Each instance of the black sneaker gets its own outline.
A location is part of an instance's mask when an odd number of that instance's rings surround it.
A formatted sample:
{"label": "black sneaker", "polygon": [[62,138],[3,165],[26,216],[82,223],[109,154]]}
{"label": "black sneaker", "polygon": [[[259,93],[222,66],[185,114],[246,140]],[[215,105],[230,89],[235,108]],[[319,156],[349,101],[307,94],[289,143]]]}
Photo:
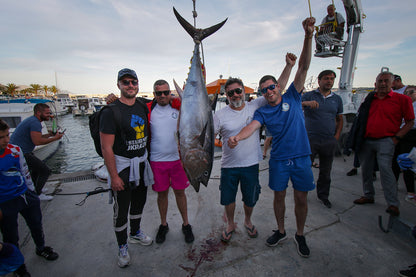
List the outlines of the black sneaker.
{"label": "black sneaker", "polygon": [[295,232],[295,235],[294,240],[297,246],[297,251],[299,255],[306,258],[309,257],[310,253],[310,251],[306,243],[305,237],[303,236],[298,236]]}
{"label": "black sneaker", "polygon": [[332,203],[327,199],[322,199],[318,198],[322,203],[324,205],[328,208],[331,208],[332,207]]}
{"label": "black sneaker", "polygon": [[271,247],[275,246],[280,242],[286,239],[286,232],[283,234],[280,233],[279,230],[273,230],[274,232],[274,234],[267,239],[266,244],[267,246]]}
{"label": "black sneaker", "polygon": [[406,270],[400,270],[399,272],[399,276],[405,277],[409,277],[416,276],[416,264],[413,265],[408,267],[410,268]]}
{"label": "black sneaker", "polygon": [[14,276],[21,277],[31,277],[31,275],[27,270],[25,264],[23,264],[14,272]]}
{"label": "black sneaker", "polygon": [[45,246],[43,250],[42,251],[36,250],[36,254],[43,257],[47,260],[51,260],[49,261],[56,260],[59,256],[56,252],[55,253],[51,247]]}
{"label": "black sneaker", "polygon": [[166,238],[166,234],[168,233],[169,229],[168,224],[165,226],[161,224],[159,227],[159,229],[156,236],[156,243],[162,243],[164,242]]}
{"label": "black sneaker", "polygon": [[356,173],[358,173],[356,168],[351,169],[349,172],[346,173],[347,176],[353,176],[358,174]]}
{"label": "black sneaker", "polygon": [[194,240],[194,236],[193,234],[191,225],[189,224],[185,226],[182,223],[182,232],[184,233],[185,237],[185,242],[188,243],[192,243]]}

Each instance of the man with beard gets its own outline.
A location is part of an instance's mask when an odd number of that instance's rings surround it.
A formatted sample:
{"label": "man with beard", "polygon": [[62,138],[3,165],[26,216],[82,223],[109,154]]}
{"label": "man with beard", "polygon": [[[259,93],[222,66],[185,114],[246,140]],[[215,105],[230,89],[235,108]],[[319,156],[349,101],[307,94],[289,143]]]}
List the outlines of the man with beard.
{"label": "man with beard", "polygon": [[319,176],[316,184],[317,188],[317,197],[327,208],[331,208],[332,205],[328,198],[329,196],[333,158],[335,154],[343,125],[343,119],[342,114],[343,110],[343,106],[341,97],[331,92],[336,75],[332,70],[324,70],[318,76],[319,89],[305,93],[302,97],[302,105],[304,109],[305,121],[305,126],[307,131],[311,149],[311,160],[313,161],[317,154],[319,157]]}
{"label": "man with beard", "polygon": [[[251,221],[252,212],[260,193],[260,187],[258,178],[259,172],[259,161],[262,160],[262,155],[259,138],[259,132],[257,131],[233,150],[225,143],[222,144],[221,177],[220,186],[221,198],[220,203],[225,206],[225,215],[227,219],[227,226],[221,235],[221,240],[227,242],[229,241],[236,227],[234,220],[235,200],[239,182],[243,197],[245,217],[244,226],[250,238],[258,237],[258,233]],[[228,138],[237,134],[241,129],[252,121],[254,112],[260,107],[268,103],[263,96],[249,102],[245,102],[245,94],[243,82],[239,79],[230,77],[225,84],[226,95],[229,105],[216,112],[214,116],[214,131],[221,136],[223,141],[226,142]],[[286,65],[279,79],[279,83],[283,91],[292,70],[297,58],[294,54],[288,53],[286,56]]]}
{"label": "man with beard", "polygon": [[25,119],[17,126],[10,139],[10,143],[20,146],[23,152],[33,180],[36,194],[38,195],[40,200],[50,200],[54,197],[43,194],[42,190],[51,173],[50,168],[42,161],[33,154],[35,146],[48,144],[49,143],[61,139],[64,134],[62,132],[58,132],[55,134],[46,134],[42,135],[42,127],[41,122],[50,120],[51,112],[49,105],[43,103],[39,103],[34,106],[34,115]]}
{"label": "man with beard", "polygon": [[[142,213],[147,197],[147,186],[153,185],[153,176],[148,159],[147,145],[148,135],[148,110],[145,104],[136,98],[138,91],[138,79],[135,71],[125,68],[118,72],[117,85],[121,93],[120,99],[116,101],[113,105],[117,106],[117,111],[113,108],[108,108],[102,111],[100,119],[100,137],[103,156],[109,175],[108,181],[111,185],[114,201],[114,229],[119,247],[118,260],[118,266],[123,267],[128,266],[130,262],[127,241],[128,214],[130,219],[130,229],[129,242],[149,245],[154,241],[140,229]],[[120,112],[120,122],[116,122],[114,112]]]}

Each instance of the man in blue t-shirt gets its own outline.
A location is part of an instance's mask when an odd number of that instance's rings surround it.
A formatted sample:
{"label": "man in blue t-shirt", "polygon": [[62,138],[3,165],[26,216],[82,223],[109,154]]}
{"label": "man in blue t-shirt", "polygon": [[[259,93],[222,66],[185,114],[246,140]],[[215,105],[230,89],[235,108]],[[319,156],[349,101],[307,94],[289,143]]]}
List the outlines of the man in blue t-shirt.
{"label": "man in blue t-shirt", "polygon": [[38,194],[40,200],[52,200],[53,197],[42,193],[42,190],[50,175],[51,171],[47,165],[33,154],[34,147],[40,145],[45,145],[51,142],[61,139],[64,133],[59,131],[55,134],[42,134],[42,127],[41,122],[49,120],[51,116],[51,111],[49,106],[44,103],[39,103],[34,106],[34,115],[25,119],[17,126],[10,139],[10,143],[20,146],[23,152],[33,180],[36,194]]}
{"label": "man in blue t-shirt", "polygon": [[311,159],[313,161],[317,154],[319,157],[319,176],[317,182],[317,197],[327,208],[331,208],[332,204],[329,200],[329,195],[331,179],[331,172],[333,160],[340,136],[343,125],[343,105],[341,97],[335,94],[331,91],[337,74],[331,70],[324,70],[318,76],[319,89],[305,93],[302,97],[302,106],[304,107],[305,123],[312,152]]}
{"label": "man in blue t-shirt", "polygon": [[307,193],[315,188],[310,157],[310,148],[303,115],[300,92],[302,91],[311,59],[312,37],[313,37],[315,18],[306,18],[302,23],[305,33],[305,37],[302,52],[299,59],[299,66],[294,81],[285,94],[281,95],[278,82],[273,76],[267,75],[261,78],[259,84],[261,92],[268,102],[268,105],[261,107],[256,111],[252,122],[241,130],[239,134],[229,138],[228,145],[233,149],[239,141],[245,139],[264,124],[273,136],[271,154],[269,162],[269,186],[274,192],[274,210],[278,228],[266,241],[266,245],[275,246],[281,241],[287,238],[284,225],[285,209],[285,199],[289,178],[291,179],[294,189],[295,209],[297,229],[294,239],[296,243],[298,252],[303,258],[311,255],[304,236],[304,227],[307,215]]}

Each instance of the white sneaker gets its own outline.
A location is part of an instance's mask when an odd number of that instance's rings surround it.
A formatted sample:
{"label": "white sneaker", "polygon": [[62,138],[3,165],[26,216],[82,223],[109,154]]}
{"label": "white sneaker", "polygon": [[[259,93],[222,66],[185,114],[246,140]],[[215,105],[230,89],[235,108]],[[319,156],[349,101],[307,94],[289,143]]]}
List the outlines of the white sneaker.
{"label": "white sneaker", "polygon": [[118,263],[119,267],[125,267],[129,265],[130,263],[130,257],[128,251],[128,245],[126,244],[122,245],[120,245],[119,248],[118,259]]}
{"label": "white sneaker", "polygon": [[153,240],[150,236],[146,235],[143,231],[139,230],[140,231],[137,231],[136,235],[132,236],[133,235],[129,235],[129,242],[132,243],[139,243],[142,245],[146,245],[144,246],[151,245],[153,241]]}
{"label": "white sneaker", "polygon": [[39,195],[38,196],[41,201],[49,201],[53,199],[53,196],[46,195],[43,193],[42,193]]}

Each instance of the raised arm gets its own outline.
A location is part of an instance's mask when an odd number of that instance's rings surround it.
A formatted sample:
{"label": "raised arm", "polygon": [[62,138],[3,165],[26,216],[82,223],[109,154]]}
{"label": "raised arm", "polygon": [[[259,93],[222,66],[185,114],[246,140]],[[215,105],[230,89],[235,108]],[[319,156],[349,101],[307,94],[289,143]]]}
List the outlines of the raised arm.
{"label": "raised arm", "polygon": [[287,84],[287,82],[290,76],[290,74],[296,62],[297,57],[295,54],[291,53],[287,53],[285,58],[286,60],[286,65],[277,81],[278,81],[281,93],[285,88]]}
{"label": "raised arm", "polygon": [[310,64],[311,59],[312,39],[314,30],[315,18],[309,17],[302,22],[303,27],[305,32],[305,36],[304,40],[303,47],[299,60],[298,65],[298,69],[294,81],[294,85],[297,91],[302,91],[303,89],[307,74]]}
{"label": "raised arm", "polygon": [[228,146],[231,148],[233,148],[237,146],[239,141],[242,140],[243,140],[251,136],[255,131],[261,127],[261,123],[256,120],[253,120],[250,124],[246,126],[235,136],[230,137],[228,141]]}

